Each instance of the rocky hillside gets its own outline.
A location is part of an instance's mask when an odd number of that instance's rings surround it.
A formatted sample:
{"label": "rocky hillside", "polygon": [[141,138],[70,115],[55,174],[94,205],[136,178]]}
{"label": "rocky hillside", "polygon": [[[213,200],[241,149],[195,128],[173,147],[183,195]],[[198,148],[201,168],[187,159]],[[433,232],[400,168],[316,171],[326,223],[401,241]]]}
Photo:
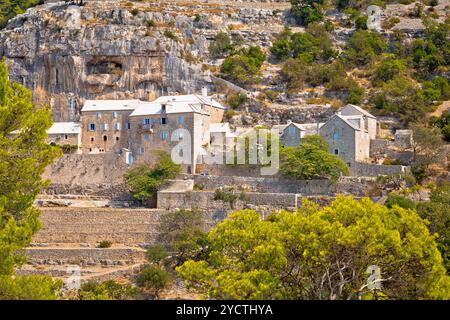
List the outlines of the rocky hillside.
{"label": "rocky hillside", "polygon": [[[49,1],[32,8],[10,20],[0,32],[0,56],[6,56],[12,79],[31,88],[37,105],[51,104],[56,121],[78,120],[84,99],[114,99],[137,98],[149,101],[162,94],[197,92],[204,86],[221,94],[224,88],[241,89],[217,77],[226,54],[218,57],[210,52],[211,43],[217,42],[217,35],[221,33],[240,43],[236,52],[247,46],[258,46],[268,56],[260,68],[260,82],[256,85],[247,86],[255,98],[237,108],[233,107],[229,97],[225,100],[234,108],[227,115],[230,122],[247,124],[284,122],[289,119],[299,122],[322,121],[334,112],[333,108],[348,99],[345,95],[356,95],[362,104],[369,108],[374,104],[363,91],[377,93],[383,82],[374,87],[373,74],[381,60],[386,59],[394,46],[406,46],[413,39],[421,38],[425,31],[424,16],[443,22],[449,7],[449,0],[439,0],[436,4],[418,8],[416,3],[402,4],[387,4],[382,15],[382,37],[391,41],[400,30],[404,37],[402,42],[391,42],[383,59],[373,59],[370,64],[349,67],[343,72],[339,64],[350,38],[361,25],[357,22],[365,13],[364,7],[355,8],[349,6],[359,1],[347,3],[351,12],[337,6],[345,1],[334,1],[323,10],[328,37],[319,28],[312,31],[296,25],[289,0],[265,1],[212,0],[202,1],[166,0],[117,1],[89,0],[80,6],[68,1]],[[293,69],[285,66],[285,82],[280,81],[280,70],[286,65],[274,59],[270,49],[285,26],[291,26],[291,33],[308,32],[321,41],[329,37],[331,43],[326,49],[320,44],[305,49],[308,44],[294,50],[294,58],[298,49],[330,51],[334,57],[306,63],[305,68],[297,61]],[[314,67],[316,72],[341,73],[331,84],[321,83],[311,85],[304,79],[299,79],[297,69],[305,72]],[[307,83],[308,88],[301,84],[292,91],[286,81]],[[406,64],[411,63],[408,57],[402,57]],[[344,95],[334,90],[348,91]],[[327,66],[334,70],[326,70]]]}
{"label": "rocky hillside", "polygon": [[12,79],[32,89],[35,100],[39,105],[50,104],[54,112],[54,118],[58,121],[77,120],[84,99],[101,98],[119,99],[128,98],[152,99],[164,93],[197,91],[203,86],[213,86],[206,60],[209,42],[219,30],[240,34],[244,39],[266,47],[270,45],[271,34],[281,31],[284,23],[283,11],[290,6],[286,3],[262,3],[256,4],[230,1],[185,2],[181,1],[143,1],[139,2],[117,1],[87,1],[83,7],[63,2],[48,1],[44,4],[32,8],[10,20],[6,27],[0,33],[0,56],[7,56]]}

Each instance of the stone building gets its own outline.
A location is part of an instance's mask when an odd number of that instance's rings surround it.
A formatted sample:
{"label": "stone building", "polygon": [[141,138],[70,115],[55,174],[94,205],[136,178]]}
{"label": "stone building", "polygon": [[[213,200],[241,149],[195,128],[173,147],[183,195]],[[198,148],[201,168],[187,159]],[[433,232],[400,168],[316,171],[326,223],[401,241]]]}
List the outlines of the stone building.
{"label": "stone building", "polygon": [[77,153],[81,153],[81,133],[80,124],[75,122],[55,122],[47,131],[47,136],[48,134],[47,141],[49,143],[53,143],[60,146],[66,145],[77,146]]}
{"label": "stone building", "polygon": [[138,100],[87,100],[84,105],[81,111],[81,129],[82,153],[94,153],[112,152],[119,153],[122,148],[127,148],[129,144],[130,130],[131,130],[129,116],[142,102]]}
{"label": "stone building", "polygon": [[223,120],[224,107],[212,98],[207,96],[204,91],[202,95],[190,95],[162,96],[152,102],[145,102],[138,100],[87,100],[81,111],[81,137],[82,153],[127,153],[127,163],[131,164],[133,161],[146,162],[151,162],[155,156],[154,150],[164,150],[170,153],[173,147],[182,139],[188,137],[174,137],[173,132],[177,129],[186,129],[190,135],[190,145],[191,159],[185,165],[186,172],[195,172],[196,162],[202,147],[210,143],[209,123],[219,123]]}
{"label": "stone building", "polygon": [[376,118],[368,112],[357,106],[349,104],[344,107],[334,115],[324,124],[320,128],[319,132],[330,145],[330,153],[340,156],[351,168],[351,163],[360,162],[364,162],[370,159],[370,142],[377,137],[378,126]]}

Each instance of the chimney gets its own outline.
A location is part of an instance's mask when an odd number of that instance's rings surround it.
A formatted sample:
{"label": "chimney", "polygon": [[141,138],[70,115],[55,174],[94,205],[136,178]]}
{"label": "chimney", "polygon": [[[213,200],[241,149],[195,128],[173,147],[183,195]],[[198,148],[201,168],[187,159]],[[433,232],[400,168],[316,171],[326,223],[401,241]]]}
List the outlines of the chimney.
{"label": "chimney", "polygon": [[208,88],[206,87],[202,87],[202,95],[203,97],[207,97],[208,95]]}
{"label": "chimney", "polygon": [[287,125],[290,125],[292,122],[292,120],[288,119],[287,121]]}

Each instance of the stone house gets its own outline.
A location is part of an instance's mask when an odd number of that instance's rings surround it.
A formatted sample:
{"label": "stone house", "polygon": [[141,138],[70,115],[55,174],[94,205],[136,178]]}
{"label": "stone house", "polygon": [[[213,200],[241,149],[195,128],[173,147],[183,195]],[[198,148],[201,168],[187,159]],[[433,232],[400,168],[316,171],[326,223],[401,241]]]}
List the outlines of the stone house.
{"label": "stone house", "polygon": [[119,153],[124,148],[128,148],[131,127],[129,116],[142,102],[138,100],[87,100],[84,105],[81,111],[81,129],[82,153],[90,153],[94,154],[98,153],[109,152]]}
{"label": "stone house", "polygon": [[[151,162],[155,156],[154,150],[162,150],[172,153],[173,148],[177,145],[184,139],[189,146],[190,158],[183,166],[185,172],[190,173],[196,173],[196,166],[200,159],[202,154],[202,150],[205,146],[210,144],[210,123],[217,121],[221,122],[223,117],[224,107],[211,98],[195,95],[185,95],[183,96],[171,96],[161,97],[150,103],[141,103],[130,115],[130,122],[131,126],[128,149],[130,150],[135,160],[141,162]],[[173,152],[179,152],[179,156],[183,158],[183,150],[177,150]],[[187,130],[186,136],[184,132],[174,132],[178,129],[182,129]]]}
{"label": "stone house", "polygon": [[375,117],[363,109],[357,106],[349,104],[344,107],[334,115],[324,124],[320,128],[319,132],[330,145],[330,153],[340,156],[349,166],[356,162],[364,162],[370,159],[370,142],[377,137],[378,125]]}
{"label": "stone house", "polygon": [[47,141],[49,143],[53,143],[60,146],[66,145],[77,146],[77,153],[81,153],[81,133],[80,124],[75,122],[55,122],[47,131],[47,136],[48,134]]}

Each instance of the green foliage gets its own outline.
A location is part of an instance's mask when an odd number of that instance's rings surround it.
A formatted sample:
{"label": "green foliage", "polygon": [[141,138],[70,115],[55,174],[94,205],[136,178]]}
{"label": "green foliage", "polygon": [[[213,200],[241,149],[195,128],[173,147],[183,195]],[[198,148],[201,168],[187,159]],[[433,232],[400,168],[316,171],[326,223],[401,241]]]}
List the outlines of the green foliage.
{"label": "green foliage", "polygon": [[248,96],[242,93],[233,93],[227,96],[227,102],[232,109],[235,109],[239,107],[248,101]]}
{"label": "green foliage", "polygon": [[[438,163],[440,158],[442,157],[443,145],[443,141],[441,133],[438,128],[430,128],[423,125],[416,123],[410,124],[410,127],[413,132],[413,143],[414,161],[415,165],[423,165],[427,166],[433,163]],[[419,156],[420,154],[420,160],[418,156]]]}
{"label": "green foliage", "polygon": [[366,273],[369,266],[378,265],[384,280],[379,295],[391,299],[448,299],[450,295],[449,279],[442,264],[442,259],[433,236],[429,232],[426,224],[414,210],[407,210],[395,205],[392,209],[372,202],[368,197],[359,201],[349,197],[340,196],[330,206],[322,208],[304,199],[302,209],[294,213],[284,211],[273,213],[264,221],[256,211],[246,210],[233,213],[207,234],[212,249],[206,259],[188,261],[176,269],[179,275],[190,285],[214,299],[341,299],[375,298],[373,292],[365,287],[369,274]]}
{"label": "green foliage", "polygon": [[153,168],[152,168],[147,165],[141,165],[134,167],[127,172],[125,176],[125,179],[134,197],[144,202],[149,202],[153,197],[159,187],[169,179],[174,179],[181,171],[181,166],[173,162],[169,154],[163,151],[157,151],[157,161]]}
{"label": "green foliage", "polygon": [[231,56],[226,59],[225,60],[222,65],[221,70],[223,74],[226,79],[236,83],[236,84],[245,86],[257,83],[260,81],[260,76],[261,74],[260,69],[262,65],[266,58],[266,56],[263,52],[260,47],[251,47],[242,50],[242,53]]}
{"label": "green foliage", "polygon": [[389,194],[388,198],[385,204],[388,208],[392,209],[394,205],[397,205],[405,209],[415,209],[416,207],[415,203],[411,200],[401,195],[393,193],[392,193],[390,194]]}
{"label": "green foliage", "polygon": [[159,292],[167,286],[170,282],[170,274],[165,270],[159,267],[153,266],[148,265],[143,268],[138,275],[136,279],[137,284],[141,287],[150,292],[153,296],[158,297]]}
{"label": "green foliage", "polygon": [[381,62],[376,68],[374,73],[374,77],[373,82],[377,85],[387,82],[391,80],[396,76],[402,74],[405,69],[405,65],[404,61],[396,59],[386,59]]}
{"label": "green foliage", "polygon": [[209,52],[212,58],[222,58],[229,55],[230,54],[234,51],[234,47],[228,33],[223,32],[219,32],[215,37],[214,41],[210,44],[209,48]]}
{"label": "green foliage", "polygon": [[239,192],[237,192],[234,190],[226,190],[216,189],[214,195],[214,200],[219,201],[228,202],[230,206],[233,210],[235,204],[237,200],[243,201],[247,201],[248,200],[248,196],[243,191]]}
{"label": "green foliage", "polygon": [[8,275],[0,275],[0,300],[56,300],[59,296],[64,283],[60,280],[55,280],[48,276],[20,276],[12,277]]}
{"label": "green foliage", "polygon": [[156,26],[156,22],[152,19],[148,19],[150,20],[146,20],[146,23],[147,27],[152,28]]}
{"label": "green foliage", "polygon": [[176,41],[178,40],[178,39],[175,33],[171,30],[166,29],[164,32],[164,36],[169,39]]}
{"label": "green foliage", "polygon": [[356,30],[352,35],[348,41],[346,50],[344,54],[346,59],[349,63],[353,65],[360,66],[365,65],[370,63],[379,55],[387,49],[387,44],[383,37],[379,33],[366,30]]}
{"label": "green foliage", "polygon": [[191,258],[202,257],[206,254],[208,245],[206,241],[204,232],[206,228],[205,221],[202,211],[192,210],[178,210],[164,214],[160,219],[158,242],[164,243],[170,252],[175,265],[178,265]]}
{"label": "green foliage", "polygon": [[435,126],[440,129],[445,141],[450,142],[450,111],[446,110],[440,117],[431,119],[431,124]]}
{"label": "green foliage", "polygon": [[430,233],[437,234],[436,242],[438,243],[438,248],[441,253],[448,275],[450,272],[450,184],[447,182],[433,190],[429,202],[424,202],[418,203],[417,208],[419,215],[430,222],[429,226]]}
{"label": "green foliage", "polygon": [[152,245],[154,246],[150,246],[147,250],[147,260],[151,263],[159,263],[166,259],[168,255],[166,248],[162,245]]}
{"label": "green foliage", "polygon": [[279,61],[283,61],[291,57],[300,59],[306,62],[320,61],[326,61],[335,56],[336,52],[333,47],[330,36],[324,25],[315,23],[309,25],[305,33],[292,33],[290,29],[287,28],[277,36],[271,48],[272,55]]}
{"label": "green foliage", "polygon": [[327,143],[321,136],[314,135],[312,136],[307,136],[301,140],[300,146],[283,148],[280,155],[280,171],[287,177],[298,179],[303,179],[307,180],[324,178],[336,180],[342,175],[348,175],[349,171],[347,166],[344,161],[337,156],[329,153],[329,146]]}
{"label": "green foliage", "polygon": [[66,144],[65,144],[61,146],[61,150],[66,154],[69,153],[73,153],[78,150],[78,145]]}
{"label": "green foliage", "polygon": [[411,122],[419,121],[425,118],[426,113],[430,110],[429,106],[425,103],[425,99],[420,87],[415,82],[404,76],[398,75],[391,80],[383,84],[380,91],[373,96],[372,101],[382,114],[396,115],[397,116],[406,123]]}
{"label": "green foliage", "polygon": [[311,23],[323,20],[323,14],[320,6],[326,2],[323,0],[291,0],[291,12],[293,16],[299,24],[306,26]]}
{"label": "green foliage", "polygon": [[0,4],[0,29],[5,26],[8,20],[19,14],[24,13],[26,9],[36,5],[41,4],[45,1],[41,0],[2,0]]}
{"label": "green foliage", "polygon": [[135,298],[138,293],[138,289],[130,285],[126,284],[121,284],[111,280],[99,283],[92,281],[82,284],[80,290],[79,288],[76,300],[131,300]]}
{"label": "green foliage", "polygon": [[40,225],[38,218],[40,211],[32,206],[37,195],[47,186],[48,182],[42,180],[41,176],[45,169],[60,153],[57,147],[52,146],[46,143],[46,130],[50,127],[52,122],[50,110],[46,108],[35,110],[31,100],[31,93],[24,87],[16,83],[11,83],[8,78],[8,71],[3,61],[0,61],[0,275],[11,275],[15,267],[24,262],[23,254],[18,251],[30,243],[32,235],[39,229]]}
{"label": "green foliage", "polygon": [[112,242],[108,240],[103,240],[98,244],[97,248],[110,248],[112,246]]}

